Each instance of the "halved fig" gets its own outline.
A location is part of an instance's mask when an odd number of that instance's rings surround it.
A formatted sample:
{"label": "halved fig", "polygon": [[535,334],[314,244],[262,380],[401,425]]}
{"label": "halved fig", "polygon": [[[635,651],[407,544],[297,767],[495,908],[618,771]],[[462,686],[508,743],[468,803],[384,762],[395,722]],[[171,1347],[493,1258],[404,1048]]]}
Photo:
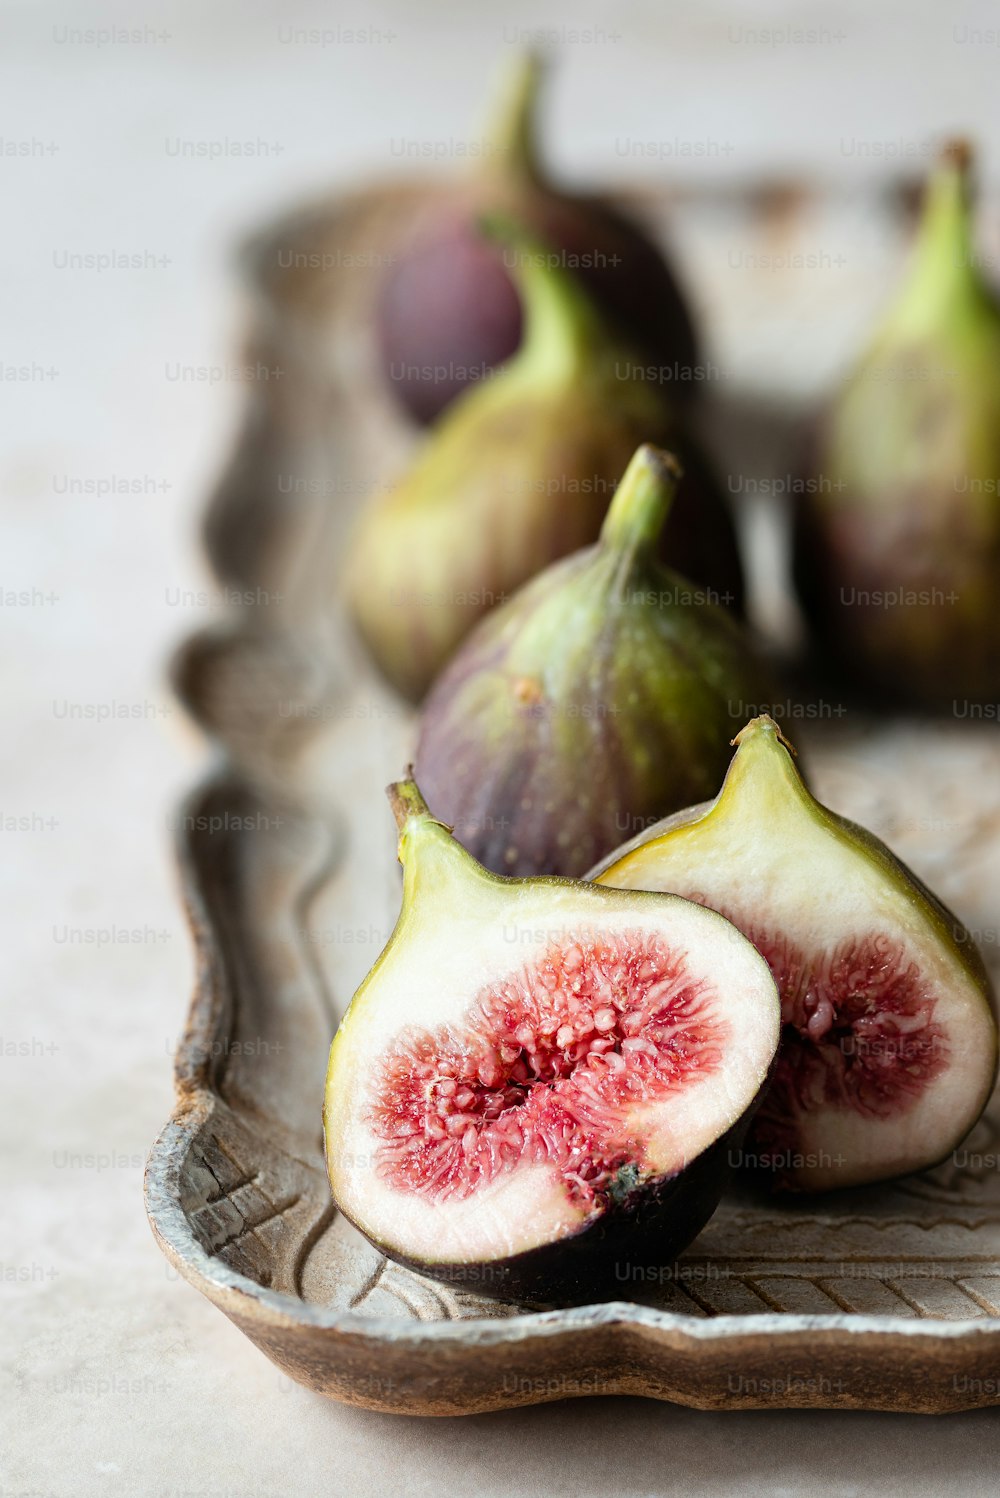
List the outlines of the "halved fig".
{"label": "halved fig", "polygon": [[783,1031],[777,1067],[749,1135],[744,1161],[782,1188],[815,1191],[876,1181],[924,1169],[943,1160],[972,1128],[989,1098],[997,1070],[997,1028],[992,987],[976,946],[957,918],[871,833],[820,805],[805,787],[777,725],[767,715],[750,721],[733,742],[738,746],[718,799],[669,817],[606,859],[590,875],[603,886],[675,892],[728,916],[768,960],[781,996]]}
{"label": "halved fig", "polygon": [[401,915],[388,945],[352,1001],[331,1048],[324,1115],[328,1169],[337,1207],[386,1255],[425,1273],[498,1298],[565,1302],[621,1292],[632,1264],[668,1263],[693,1239],[716,1207],[751,1111],[776,1054],[779,1032],[778,996],[766,962],[723,917],[673,896],[618,891],[558,878],[513,879],[489,873],[432,817],[412,780],[390,787],[405,878]]}

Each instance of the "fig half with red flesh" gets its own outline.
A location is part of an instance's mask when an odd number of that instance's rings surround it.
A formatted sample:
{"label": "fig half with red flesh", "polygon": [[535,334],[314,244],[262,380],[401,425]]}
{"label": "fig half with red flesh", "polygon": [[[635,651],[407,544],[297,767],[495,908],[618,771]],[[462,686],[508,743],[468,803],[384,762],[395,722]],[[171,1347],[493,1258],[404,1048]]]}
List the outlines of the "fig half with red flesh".
{"label": "fig half with red flesh", "polygon": [[873,835],[818,803],[804,785],[777,725],[766,716],[752,720],[734,741],[738,747],[718,799],[668,818],[607,859],[591,873],[602,886],[675,892],[723,913],[749,937],[768,960],[781,995],[783,1032],[778,1064],[748,1138],[745,1160],[781,1188],[815,1191],[876,1181],[924,1169],[945,1159],[974,1125],[990,1096],[997,1069],[997,1027],[992,986],[972,938],[953,914]]}
{"label": "fig half with red flesh", "polygon": [[779,1034],[778,996],[765,961],[728,921],[699,906],[672,896],[619,891],[557,878],[513,879],[489,873],[431,816],[412,780],[389,788],[399,827],[404,879],[402,911],[390,941],[351,1003],[331,1048],[324,1116],[329,1175],[337,1207],[386,1255],[424,1273],[501,1299],[568,1302],[622,1293],[634,1265],[668,1264],[693,1239],[716,1207],[749,1117],[776,1053]]}

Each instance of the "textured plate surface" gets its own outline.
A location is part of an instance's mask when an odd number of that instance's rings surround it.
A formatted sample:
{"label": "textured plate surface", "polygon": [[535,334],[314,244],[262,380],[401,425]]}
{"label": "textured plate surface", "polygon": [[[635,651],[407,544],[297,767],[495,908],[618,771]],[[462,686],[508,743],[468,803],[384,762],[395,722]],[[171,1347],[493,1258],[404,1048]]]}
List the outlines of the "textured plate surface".
{"label": "textured plate surface", "polygon": [[[372,296],[413,200],[411,189],[361,195],[284,221],[245,252],[253,314],[246,354],[260,371],[237,449],[207,513],[206,540],[213,567],[233,598],[229,615],[186,642],[173,664],[176,690],[219,750],[219,766],[189,800],[180,819],[180,863],[198,958],[196,993],[176,1061],[177,1107],[149,1156],[146,1204],[167,1257],[294,1379],[347,1402],[406,1413],[468,1413],[586,1394],[638,1393],[704,1408],[829,1407],[943,1411],[1000,1403],[1000,1163],[996,1105],[951,1162],[917,1178],[798,1205],[733,1194],[678,1265],[638,1266],[614,1304],[530,1313],[437,1285],[387,1262],[332,1210],[321,1156],[320,1113],[328,1041],[351,993],[387,939],[399,902],[394,836],[381,788],[402,769],[412,743],[412,716],[371,675],[342,622],[337,601],[341,543],[364,491],[385,481],[415,439],[374,377],[369,331]],[[845,243],[875,216],[882,228],[862,282],[811,288],[811,370],[836,368],[850,344],[838,300],[863,311],[876,303],[903,231],[900,203],[841,203],[764,191],[744,198],[679,202],[671,220],[703,300],[713,305],[716,373],[708,419],[724,471],[781,477],[789,460],[787,390],[808,388],[783,343],[760,383],[749,352],[779,331],[809,289],[765,271],[734,290],[728,246],[739,242],[748,261],[807,243],[817,223],[835,224]],[[995,724],[868,722],[836,701],[814,702],[788,729],[805,747],[818,794],[886,839],[978,934],[996,976],[1000,874],[1000,741]],[[753,563],[757,620],[766,631],[783,628],[792,615],[777,567],[783,517],[773,495],[738,498]]]}

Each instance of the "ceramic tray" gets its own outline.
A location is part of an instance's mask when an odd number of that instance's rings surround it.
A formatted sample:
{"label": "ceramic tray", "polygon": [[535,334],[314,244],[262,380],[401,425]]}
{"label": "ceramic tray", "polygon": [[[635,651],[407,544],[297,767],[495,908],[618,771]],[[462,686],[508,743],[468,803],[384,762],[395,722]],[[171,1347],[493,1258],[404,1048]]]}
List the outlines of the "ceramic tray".
{"label": "ceramic tray", "polygon": [[[415,439],[373,370],[371,299],[414,203],[415,187],[394,187],[324,202],[261,234],[242,255],[249,310],[246,423],[206,518],[206,549],[229,606],[178,652],[175,688],[214,746],[217,764],[180,815],[180,869],[198,958],[195,994],[176,1060],[176,1109],[150,1152],[145,1189],[152,1228],[169,1260],[294,1380],[351,1404],[415,1414],[472,1413],[586,1394],[640,1394],[702,1408],[821,1407],[943,1411],[1000,1403],[1000,1149],[995,1108],[952,1162],[920,1177],[801,1204],[731,1195],[677,1266],[653,1266],[610,1304],[530,1312],[440,1286],[384,1260],[332,1208],[322,1163],[320,1111],[327,1050],[340,1013],[389,934],[400,898],[394,831],[382,788],[404,768],[412,742],[412,715],[375,680],[340,617],[337,589],[343,538],[364,492],[384,482]],[[752,607],[763,631],[790,637],[796,621],[783,584],[780,492],[800,407],[844,361],[893,276],[906,226],[905,197],[809,193],[770,184],[755,191],[646,198],[636,204],[661,233],[668,227],[709,331],[707,428],[722,471],[771,480],[757,488],[730,481],[753,572]],[[1000,876],[1000,738],[993,724],[866,721],[851,707],[814,701],[786,730],[804,743],[818,794],[885,837],[979,934],[996,970]]]}

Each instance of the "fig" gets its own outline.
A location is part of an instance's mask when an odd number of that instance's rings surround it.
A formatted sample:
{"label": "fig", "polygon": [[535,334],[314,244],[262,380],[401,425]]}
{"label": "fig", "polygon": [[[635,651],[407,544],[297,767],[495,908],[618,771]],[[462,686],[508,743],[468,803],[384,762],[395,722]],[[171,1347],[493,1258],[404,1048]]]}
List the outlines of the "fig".
{"label": "fig", "polygon": [[549,563],[596,540],[615,485],[638,441],[655,440],[676,444],[695,470],[695,481],[682,491],[666,542],[700,582],[737,608],[743,592],[736,540],[725,504],[689,438],[679,438],[663,388],[647,383],[575,276],[553,263],[541,244],[511,222],[493,219],[490,230],[517,248],[514,273],[524,296],[526,332],[516,355],[494,378],[466,392],[428,438],[408,473],[364,509],[349,556],[347,590],[358,628],[382,673],[403,695],[418,701],[477,619]]}
{"label": "fig", "polygon": [[548,182],[536,156],[535,118],[542,65],[536,56],[519,58],[506,81],[495,125],[488,130],[473,171],[445,191],[428,196],[381,285],[376,331],[385,374],[403,407],[420,423],[432,422],[468,383],[482,378],[516,352],[522,333],[522,306],[503,251],[480,235],[481,215],[497,212],[513,216],[545,241],[566,268],[578,271],[590,294],[642,353],[640,359],[671,375],[670,388],[681,395],[691,389],[697,357],[693,324],[675,278],[656,245],[624,215],[596,197],[563,193]]}
{"label": "fig", "polygon": [[655,549],[677,485],[680,468],[672,455],[646,444],[635,453],[611,503],[597,544],[553,565],[480,623],[440,677],[424,708],[416,755],[417,776],[464,846],[495,873],[580,876],[632,830],[711,792],[723,774],[733,727],[747,715],[743,703],[771,700],[765,671],[741,625],[697,588],[658,562]]}
{"label": "fig", "polygon": [[776,1070],[752,1127],[745,1163],[769,1174],[775,1187],[809,1192],[862,1184],[922,1170],[943,1160],[972,1128],[989,1098],[998,1066],[995,998],[977,948],[957,918],[871,833],[819,804],[805,786],[777,724],[764,715],[749,722],[735,739],[736,752],[718,798],[672,817],[628,845],[592,872],[598,883],[620,888],[671,891],[721,912],[741,929],[769,962],[782,1000],[782,1038]]}
{"label": "fig", "polygon": [[390,787],[404,873],[401,914],[388,944],[350,1004],[331,1047],[324,1111],[326,1152],[333,1195],[338,1209],[386,1256],[432,1277],[505,1300],[573,1301],[620,1292],[631,1263],[669,1263],[696,1235],[717,1205],[737,1145],[778,1047],[780,1015],[776,990],[765,961],[732,925],[714,913],[672,896],[618,891],[559,879],[514,880],[493,875],[479,865],[431,814],[412,779]]}
{"label": "fig", "polygon": [[930,710],[952,707],[958,701],[995,701],[1000,693],[1000,634],[994,624],[994,604],[1000,585],[1000,306],[981,275],[974,248],[968,146],[956,142],[946,149],[931,179],[909,271],[874,341],[820,422],[812,462],[816,475],[796,512],[795,569],[798,591],[817,643],[833,663],[863,686]]}

